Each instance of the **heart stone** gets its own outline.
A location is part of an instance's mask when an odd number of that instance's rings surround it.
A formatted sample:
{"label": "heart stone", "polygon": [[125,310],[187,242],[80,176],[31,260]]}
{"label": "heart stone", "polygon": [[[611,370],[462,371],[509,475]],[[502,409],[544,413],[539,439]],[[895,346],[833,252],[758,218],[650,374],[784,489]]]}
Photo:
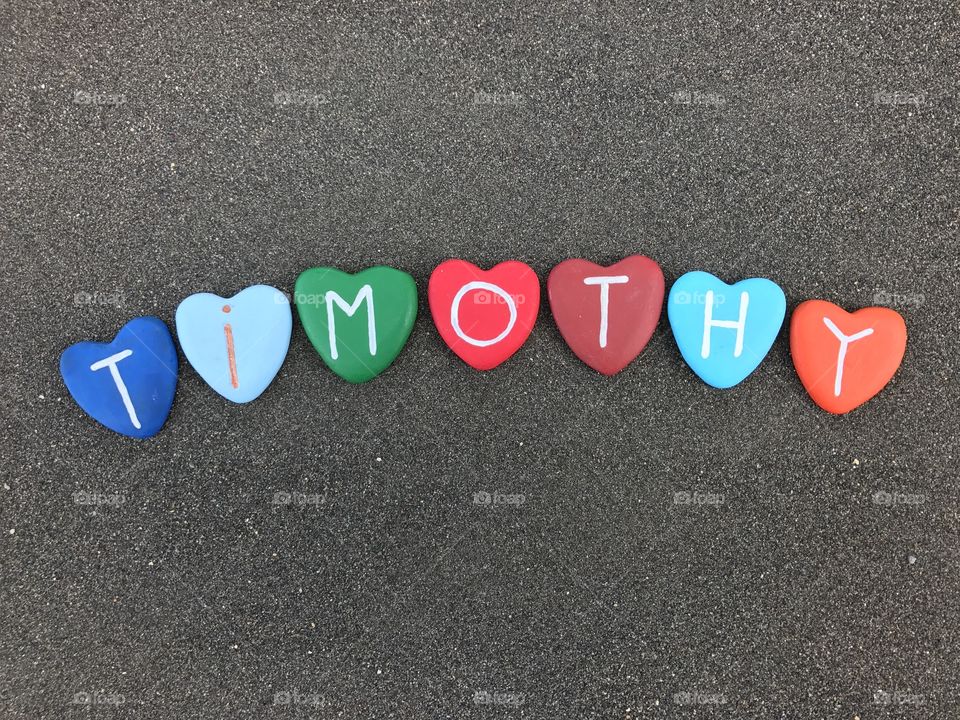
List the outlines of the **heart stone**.
{"label": "heart stone", "polygon": [[782,325],[786,309],[786,298],[781,288],[772,281],[762,278],[751,278],[729,285],[707,272],[694,271],[681,276],[671,288],[668,300],[668,316],[674,336],[683,358],[695,373],[709,385],[722,389],[735,386],[753,372],[768,353]]}
{"label": "heart stone", "polygon": [[326,267],[311,268],[300,274],[295,285],[294,300],[301,322],[310,341],[330,369],[348,382],[361,383],[372,379],[389,367],[406,344],[416,319],[418,303],[416,283],[409,274],[388,266],[378,266],[353,274]]}
{"label": "heart stone", "polygon": [[510,357],[523,345],[535,324],[539,307],[540,290],[539,281],[532,267],[517,261],[503,262],[486,271],[466,261],[452,258],[440,264],[432,273],[428,289],[429,303],[434,322],[443,340],[458,356],[475,369],[482,370],[492,369]]}
{"label": "heart stone", "polygon": [[869,307],[850,313],[835,304],[821,300],[808,300],[798,306],[791,317],[790,338],[791,355],[800,380],[816,404],[826,411],[836,414],[846,413],[868,401],[887,385],[899,367],[905,352],[907,337],[906,325],[901,315],[892,309],[880,307]]}
{"label": "heart stone", "polygon": [[218,393],[236,403],[250,402],[261,394],[273,380],[282,365],[288,351],[292,327],[292,315],[287,297],[278,289],[263,285],[254,285],[228,299],[209,293],[194,294],[182,301],[176,310],[176,330],[183,352],[197,373]]}
{"label": "heart stone", "polygon": [[60,370],[68,391],[82,409],[94,419],[115,432],[134,438],[147,438],[158,433],[170,413],[177,383],[178,363],[176,350],[170,333],[163,321],[155,317],[142,317],[129,321],[110,343],[82,342],[68,347],[61,356]]}
{"label": "heart stone", "polygon": [[569,259],[555,266],[548,277],[548,295],[553,315],[563,338],[577,356],[585,363],[602,374],[613,375],[628,365],[646,346],[653,334],[659,321],[664,297],[664,276],[658,264],[646,256],[633,255],[605,268],[583,259]]}

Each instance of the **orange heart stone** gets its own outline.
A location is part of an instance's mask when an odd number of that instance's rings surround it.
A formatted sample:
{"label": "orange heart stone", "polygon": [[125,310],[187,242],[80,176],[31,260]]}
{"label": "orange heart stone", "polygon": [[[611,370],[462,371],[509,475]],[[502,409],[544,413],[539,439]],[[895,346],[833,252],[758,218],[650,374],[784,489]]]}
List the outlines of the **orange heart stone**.
{"label": "orange heart stone", "polygon": [[844,414],[865,403],[886,386],[900,365],[905,351],[907,335],[905,322],[899,313],[889,308],[869,307],[850,313],[832,303],[821,300],[810,300],[800,304],[794,311],[791,319],[790,336],[791,355],[800,380],[816,404],[826,411],[836,414]]}

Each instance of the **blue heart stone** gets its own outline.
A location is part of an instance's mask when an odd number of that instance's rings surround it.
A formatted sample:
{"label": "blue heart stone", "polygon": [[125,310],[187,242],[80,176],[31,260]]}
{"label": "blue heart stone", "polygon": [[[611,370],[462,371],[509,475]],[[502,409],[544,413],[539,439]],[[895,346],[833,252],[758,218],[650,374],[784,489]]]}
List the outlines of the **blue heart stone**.
{"label": "blue heart stone", "polygon": [[676,281],[670,291],[668,301],[668,317],[676,342],[685,361],[698,376],[711,386],[723,389],[736,385],[753,372],[768,353],[782,325],[786,309],[786,299],[781,287],[766,278],[751,278],[729,285],[707,272],[694,271],[685,274]]}
{"label": "blue heart stone", "polygon": [[115,432],[134,438],[148,438],[159,432],[171,410],[177,382],[178,360],[172,337],[163,321],[155,317],[141,317],[130,321],[119,331],[111,343],[82,342],[68,347],[61,356],[60,370],[68,391],[81,408],[97,421]]}

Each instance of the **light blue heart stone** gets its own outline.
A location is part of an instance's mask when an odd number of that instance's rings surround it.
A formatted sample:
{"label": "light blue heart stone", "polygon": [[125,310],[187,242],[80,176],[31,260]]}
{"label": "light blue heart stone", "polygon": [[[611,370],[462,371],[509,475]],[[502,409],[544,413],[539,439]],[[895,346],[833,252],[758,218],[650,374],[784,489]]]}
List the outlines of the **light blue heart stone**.
{"label": "light blue heart stone", "polygon": [[668,317],[673,334],[684,360],[699,377],[712,387],[723,389],[737,385],[755,370],[768,353],[779,332],[785,317],[786,299],[783,291],[776,283],[764,278],[749,278],[730,286],[713,275],[702,271],[694,271],[685,274],[674,283],[668,296]]}
{"label": "light blue heart stone", "polygon": [[263,285],[254,285],[229,298],[207,293],[194,294],[183,300],[177,308],[175,320],[178,339],[188,361],[201,377],[222,396],[236,403],[250,402],[261,394],[273,380],[282,365],[288,351],[292,328],[292,315],[289,300],[279,289]]}

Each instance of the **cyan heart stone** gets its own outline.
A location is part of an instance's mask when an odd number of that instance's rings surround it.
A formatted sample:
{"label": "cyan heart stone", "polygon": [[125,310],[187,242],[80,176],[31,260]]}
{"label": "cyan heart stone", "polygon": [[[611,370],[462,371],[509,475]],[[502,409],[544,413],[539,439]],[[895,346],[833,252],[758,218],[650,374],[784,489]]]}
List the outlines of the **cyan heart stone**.
{"label": "cyan heart stone", "polygon": [[250,402],[264,391],[279,371],[288,351],[292,328],[292,315],[288,299],[279,289],[263,285],[254,285],[228,299],[209,293],[191,295],[181,302],[176,311],[176,331],[184,354],[197,373],[218,393],[236,403]]}
{"label": "cyan heart stone", "polygon": [[709,273],[695,270],[680,277],[671,288],[668,301],[668,317],[676,342],[685,361],[700,378],[713,387],[723,389],[735,386],[753,372],[768,353],[783,323],[786,307],[786,298],[781,288],[769,279],[753,278],[728,285]]}
{"label": "cyan heart stone", "polygon": [[68,391],[81,408],[97,421],[115,432],[134,438],[148,438],[159,432],[171,410],[177,382],[178,363],[176,350],[168,327],[157,317],[142,317],[129,321],[110,343],[82,342],[68,347],[61,356],[60,370]]}

